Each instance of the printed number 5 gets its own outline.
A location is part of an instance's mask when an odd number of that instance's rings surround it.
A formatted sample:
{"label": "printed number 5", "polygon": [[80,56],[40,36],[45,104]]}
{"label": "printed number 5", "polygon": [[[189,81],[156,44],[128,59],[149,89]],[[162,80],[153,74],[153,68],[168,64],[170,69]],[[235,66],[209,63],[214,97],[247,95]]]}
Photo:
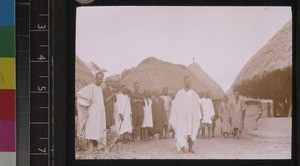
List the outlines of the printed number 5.
{"label": "printed number 5", "polygon": [[42,91],[47,89],[46,88],[45,86],[40,86],[42,87],[38,86],[38,91]]}

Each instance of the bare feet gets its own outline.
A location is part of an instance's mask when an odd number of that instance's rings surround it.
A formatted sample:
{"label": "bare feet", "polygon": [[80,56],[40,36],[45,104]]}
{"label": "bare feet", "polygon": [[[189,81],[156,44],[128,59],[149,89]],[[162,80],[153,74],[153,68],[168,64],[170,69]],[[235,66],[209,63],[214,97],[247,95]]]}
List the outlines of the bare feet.
{"label": "bare feet", "polygon": [[193,149],[189,149],[189,152],[192,153],[196,153]]}

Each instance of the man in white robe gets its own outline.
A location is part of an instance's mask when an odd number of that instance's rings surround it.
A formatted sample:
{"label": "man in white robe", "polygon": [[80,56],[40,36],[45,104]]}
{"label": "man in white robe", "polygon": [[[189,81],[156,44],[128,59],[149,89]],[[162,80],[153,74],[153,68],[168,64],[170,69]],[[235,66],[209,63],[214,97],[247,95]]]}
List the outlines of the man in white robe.
{"label": "man in white robe", "polygon": [[200,99],[200,100],[202,107],[203,114],[203,118],[201,122],[202,136],[202,138],[205,138],[205,132],[206,126],[208,129],[208,138],[211,138],[212,124],[212,118],[214,117],[215,113],[213,103],[211,99],[209,99],[207,94],[206,93],[205,97]]}
{"label": "man in white robe", "polygon": [[76,94],[77,101],[78,117],[78,135],[84,136],[88,141],[89,146],[90,150],[94,150],[97,142],[99,147],[102,143],[102,145],[106,146],[106,120],[104,103],[102,89],[100,86],[102,84],[104,75],[101,71],[95,74],[95,82],[79,90]]}
{"label": "man in white robe", "polygon": [[177,146],[177,149],[179,153],[183,152],[184,153],[185,152],[185,148],[189,147],[189,152],[196,153],[193,149],[193,143],[196,138],[198,131],[200,123],[199,119],[201,118],[199,104],[198,100],[199,98],[196,92],[190,88],[191,84],[191,80],[189,76],[185,76],[183,80],[184,80],[185,87],[177,92],[177,93],[173,102],[170,119],[170,123],[174,129],[175,131],[175,138]]}
{"label": "man in white robe", "polygon": [[128,139],[128,134],[132,132],[131,116],[132,114],[130,102],[130,99],[127,94],[127,87],[126,85],[122,85],[122,91],[121,93],[117,95],[117,99],[118,111],[120,121],[117,125],[120,137],[121,140],[125,143],[127,143]]}

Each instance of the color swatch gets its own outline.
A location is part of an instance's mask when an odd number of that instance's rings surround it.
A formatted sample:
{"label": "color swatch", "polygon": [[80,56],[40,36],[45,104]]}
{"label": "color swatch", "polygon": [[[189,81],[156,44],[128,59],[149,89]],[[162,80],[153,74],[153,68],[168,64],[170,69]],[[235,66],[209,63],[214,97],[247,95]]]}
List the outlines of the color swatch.
{"label": "color swatch", "polygon": [[7,166],[16,166],[16,90],[15,51],[15,0],[0,0],[0,158],[1,164],[5,164]]}

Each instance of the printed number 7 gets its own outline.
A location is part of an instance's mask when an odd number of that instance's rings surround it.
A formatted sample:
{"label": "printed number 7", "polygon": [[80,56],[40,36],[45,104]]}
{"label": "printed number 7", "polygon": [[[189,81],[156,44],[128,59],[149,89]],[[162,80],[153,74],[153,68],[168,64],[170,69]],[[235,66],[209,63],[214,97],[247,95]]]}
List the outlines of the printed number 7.
{"label": "printed number 7", "polygon": [[42,149],[38,148],[38,150],[44,153],[46,153],[46,148]]}

